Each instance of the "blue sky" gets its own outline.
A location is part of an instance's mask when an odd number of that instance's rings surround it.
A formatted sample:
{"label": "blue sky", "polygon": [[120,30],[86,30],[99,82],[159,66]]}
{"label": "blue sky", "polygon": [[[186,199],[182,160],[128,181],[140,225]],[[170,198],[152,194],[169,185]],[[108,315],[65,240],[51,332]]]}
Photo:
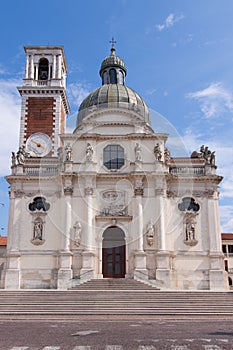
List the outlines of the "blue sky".
{"label": "blue sky", "polygon": [[[216,162],[218,166],[218,173],[225,177],[220,187],[220,207],[222,232],[233,232],[233,82],[233,0],[108,0],[42,0],[38,3],[27,0],[9,0],[1,3],[0,39],[1,43],[0,62],[0,115],[1,121],[0,136],[1,140],[0,155],[0,222],[1,234],[6,234],[8,210],[8,186],[3,177],[9,173],[11,151],[17,151],[20,114],[20,98],[15,86],[21,85],[25,66],[24,45],[63,45],[69,70],[67,78],[68,95],[71,107],[70,125],[74,119],[80,102],[91,91],[100,86],[99,68],[104,57],[108,55],[112,36],[116,38],[116,53],[124,59],[128,70],[126,84],[140,94],[151,109],[160,113],[170,124],[169,129],[178,134],[185,144],[185,152],[189,154],[204,144],[216,152]],[[154,131],[160,129],[152,117]],[[171,147],[171,154],[176,155]]]}

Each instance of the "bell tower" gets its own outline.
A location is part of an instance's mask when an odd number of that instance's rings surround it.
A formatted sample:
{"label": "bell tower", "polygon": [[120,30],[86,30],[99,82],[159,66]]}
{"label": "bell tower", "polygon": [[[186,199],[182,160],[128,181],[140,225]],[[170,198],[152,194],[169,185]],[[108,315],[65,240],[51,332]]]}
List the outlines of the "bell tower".
{"label": "bell tower", "polygon": [[64,133],[66,125],[66,115],[70,113],[69,105],[67,100],[66,91],[66,78],[67,68],[63,46],[26,46],[24,48],[26,55],[26,61],[25,76],[23,80],[23,86],[17,88],[22,98],[21,116],[20,131],[19,146],[25,146],[27,152],[32,156],[36,157],[53,156],[57,156],[57,150],[60,146],[60,141],[59,134]]}

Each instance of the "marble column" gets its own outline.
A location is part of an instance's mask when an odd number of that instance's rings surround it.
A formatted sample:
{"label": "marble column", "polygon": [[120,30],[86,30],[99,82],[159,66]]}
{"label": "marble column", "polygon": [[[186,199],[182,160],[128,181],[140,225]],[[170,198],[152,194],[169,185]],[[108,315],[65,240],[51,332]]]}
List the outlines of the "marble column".
{"label": "marble column", "polygon": [[29,75],[29,79],[32,79],[33,81],[34,77],[34,62],[33,55],[31,55],[30,58],[30,68]]}
{"label": "marble column", "polygon": [[157,208],[157,216],[159,231],[159,250],[161,251],[165,251],[166,249],[166,244],[165,229],[164,225],[165,219],[165,210],[164,193],[164,189],[160,188],[157,188],[155,191],[156,200]]}
{"label": "marble column", "polygon": [[12,190],[11,195],[9,217],[8,240],[6,259],[5,274],[5,278],[4,285],[5,289],[20,289],[20,251],[19,253],[20,247],[20,231],[21,221],[20,219],[22,214],[21,212],[22,208],[21,207],[22,199],[24,192],[18,189],[19,190]]}
{"label": "marble column", "polygon": [[53,64],[52,75],[52,79],[56,79],[56,55],[54,55],[53,58]]}
{"label": "marble column", "polygon": [[63,245],[63,249],[59,253],[59,267],[58,274],[57,289],[68,289],[72,284],[73,273],[72,266],[72,254],[70,250],[70,233],[72,222],[72,207],[71,203],[73,190],[69,180],[68,182],[70,183],[65,185],[64,189],[65,201],[65,211],[64,209],[65,217],[64,236]]}
{"label": "marble column", "polygon": [[209,217],[208,224],[209,239],[210,261],[210,273],[209,271],[210,289],[213,290],[224,290],[229,289],[228,283],[228,279],[227,274],[224,267],[224,257],[222,252],[221,243],[221,234],[219,213],[218,202],[218,196],[217,191],[209,191],[207,195],[208,219]]}
{"label": "marble column", "polygon": [[65,190],[65,202],[66,208],[65,213],[66,211],[65,222],[65,235],[64,250],[66,251],[70,251],[70,233],[72,222],[72,217],[71,219],[72,213],[72,208],[71,204],[72,196],[72,191],[70,188]]}
{"label": "marble column", "polygon": [[62,59],[61,55],[58,55],[57,58],[57,79],[61,79],[62,67],[62,63],[61,59]]}
{"label": "marble column", "polygon": [[28,79],[29,75],[29,57],[27,53],[26,58],[26,62],[25,75],[25,79]]}
{"label": "marble column", "polygon": [[[83,253],[82,254],[82,267],[80,275],[81,282],[89,280],[95,277],[94,265],[95,253],[94,241],[93,232],[93,188],[91,187],[86,187],[85,190],[85,194],[87,209],[87,226],[85,238],[85,249]],[[87,179],[87,181],[92,181],[89,179]]]}
{"label": "marble column", "polygon": [[157,213],[156,218],[157,216],[158,234],[158,251],[156,257],[157,268],[156,271],[156,279],[159,286],[163,289],[170,288],[171,284],[171,280],[170,273],[171,275],[170,258],[170,253],[166,249],[166,242],[165,219],[166,212],[165,199],[165,184],[160,183],[160,187],[155,188],[155,193]]}
{"label": "marble column", "polygon": [[148,271],[146,265],[146,253],[144,252],[143,245],[143,238],[144,234],[143,229],[143,192],[142,181],[137,181],[134,191],[136,201],[137,209],[136,215],[137,217],[138,229],[137,233],[138,239],[138,248],[134,253],[134,278],[138,280],[148,280]]}

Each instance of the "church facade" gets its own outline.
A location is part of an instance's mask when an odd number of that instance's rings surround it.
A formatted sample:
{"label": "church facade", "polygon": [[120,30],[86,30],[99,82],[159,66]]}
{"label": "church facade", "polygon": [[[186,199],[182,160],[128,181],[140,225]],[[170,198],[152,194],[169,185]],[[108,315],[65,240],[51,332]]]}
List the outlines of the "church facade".
{"label": "church facade", "polygon": [[127,72],[123,59],[116,55],[114,46],[109,56],[103,60],[100,70],[102,85],[86,97],[80,106],[75,130],[71,133],[66,133],[66,117],[69,112],[66,90],[66,77],[67,69],[63,46],[26,46],[25,50],[26,56],[26,68],[22,86],[18,88],[22,100],[19,148],[17,153],[12,152],[12,174],[6,177],[10,185],[10,202],[8,244],[2,286],[7,289],[44,288],[65,289],[94,278],[134,278],[151,284],[161,289],[216,290],[228,290],[227,274],[224,269],[224,256],[222,252],[218,200],[218,186],[223,178],[216,174],[215,153],[203,146],[189,157],[173,158],[166,144],[169,134],[158,133],[152,129],[148,107],[142,98],[124,83]]}

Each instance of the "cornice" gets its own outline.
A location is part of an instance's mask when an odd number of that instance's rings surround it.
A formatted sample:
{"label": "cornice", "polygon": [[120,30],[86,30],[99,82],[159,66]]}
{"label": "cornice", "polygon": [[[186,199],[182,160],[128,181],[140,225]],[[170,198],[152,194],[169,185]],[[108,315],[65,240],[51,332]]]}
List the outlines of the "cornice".
{"label": "cornice", "polygon": [[170,173],[165,175],[168,183],[181,183],[179,182],[185,183],[190,182],[201,183],[207,183],[205,182],[219,184],[223,179],[223,177],[218,175],[214,175],[198,176],[191,176],[193,175],[185,176],[176,176]]}
{"label": "cornice", "polygon": [[21,96],[23,95],[21,94],[39,95],[54,94],[60,94],[65,108],[67,114],[71,113],[70,112],[70,109],[67,97],[65,88],[57,86],[58,87],[50,87],[26,86],[17,87],[18,90]]}

